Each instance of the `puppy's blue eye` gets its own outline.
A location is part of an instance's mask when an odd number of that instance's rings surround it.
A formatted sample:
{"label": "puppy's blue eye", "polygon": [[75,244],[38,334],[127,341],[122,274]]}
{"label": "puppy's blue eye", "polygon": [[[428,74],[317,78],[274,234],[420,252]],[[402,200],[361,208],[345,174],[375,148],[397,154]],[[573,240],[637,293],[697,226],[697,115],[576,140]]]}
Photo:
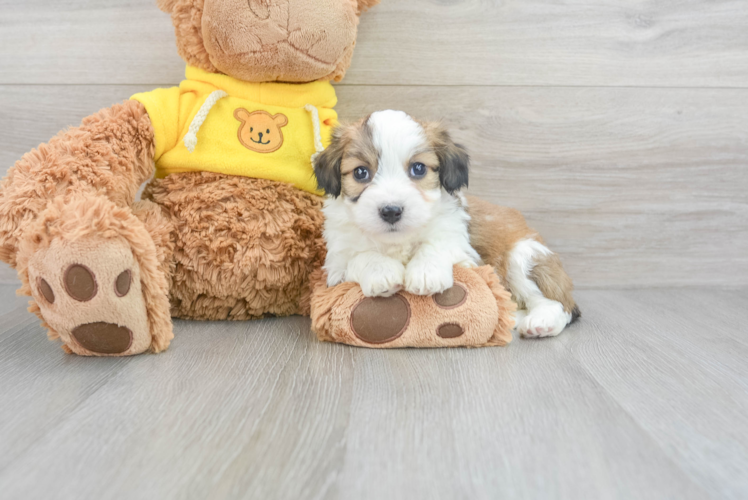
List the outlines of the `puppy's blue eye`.
{"label": "puppy's blue eye", "polygon": [[427,172],[427,167],[422,163],[413,163],[410,167],[410,175],[415,178],[419,178],[424,176]]}
{"label": "puppy's blue eye", "polygon": [[364,167],[358,167],[353,171],[354,179],[360,182],[365,182],[369,180],[370,176],[370,172],[368,168]]}

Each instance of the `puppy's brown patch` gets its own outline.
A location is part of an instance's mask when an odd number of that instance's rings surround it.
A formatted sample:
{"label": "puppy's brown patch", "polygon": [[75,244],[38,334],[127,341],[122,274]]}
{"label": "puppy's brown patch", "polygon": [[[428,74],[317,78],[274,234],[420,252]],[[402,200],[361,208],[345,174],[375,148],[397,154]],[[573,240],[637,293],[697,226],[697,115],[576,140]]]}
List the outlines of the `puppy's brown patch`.
{"label": "puppy's brown patch", "polygon": [[451,194],[468,185],[469,177],[469,156],[465,148],[453,141],[447,129],[439,122],[419,122],[424,131],[429,144],[438,161],[439,182],[444,189]]}
{"label": "puppy's brown patch", "polygon": [[[357,200],[366,189],[378,171],[379,153],[374,145],[372,131],[368,117],[354,124],[338,126],[334,131],[330,144],[315,162],[315,172],[319,185],[326,193],[336,197],[340,195],[352,200]],[[436,123],[426,123],[418,121],[426,137],[426,143],[402,166],[408,175],[413,163],[423,163],[427,168],[426,174],[421,178],[409,177],[418,188],[425,200],[427,192],[443,186],[451,193],[467,185],[468,158],[464,148],[454,143],[444,127]],[[369,170],[369,177],[367,181],[362,182],[354,177],[354,171],[361,166]]]}
{"label": "puppy's brown patch", "polygon": [[427,139],[427,141],[433,148],[438,149],[446,146],[449,141],[447,129],[439,122],[429,122],[418,120],[417,121],[423,129]]}
{"label": "puppy's brown patch", "polygon": [[[520,240],[533,239],[544,244],[539,234],[529,228],[523,216],[518,210],[494,205],[478,198],[467,196],[468,212],[471,218],[469,225],[471,243],[485,263],[493,266],[505,286],[508,286],[507,277],[508,259],[509,253]],[[545,297],[560,302],[567,313],[579,316],[579,311],[572,296],[573,286],[571,279],[564,270],[558,255],[552,254],[544,256],[539,256],[529,277],[535,282]]]}
{"label": "puppy's brown patch", "polygon": [[530,279],[533,280],[546,298],[560,302],[567,313],[572,313],[576,308],[576,315],[579,316],[579,311],[572,296],[573,286],[572,281],[563,268],[562,264],[558,255],[554,253],[548,255],[538,256],[536,260],[535,265],[529,275]]}
{"label": "puppy's brown patch", "polygon": [[[314,168],[319,187],[334,197],[342,195],[347,198],[355,199],[360,196],[376,173],[378,164],[378,153],[373,143],[372,131],[368,123],[368,117],[356,123],[348,125],[339,125],[333,132],[330,145],[315,159]],[[365,167],[370,170],[369,182],[359,182],[353,176],[353,171],[359,167]]]}
{"label": "puppy's brown patch", "polygon": [[497,206],[478,198],[471,196],[467,196],[468,205],[467,209],[470,216],[469,229],[471,244],[479,254],[484,262],[493,266],[505,285],[508,268],[508,255],[517,242],[524,239],[534,238],[539,239],[536,233],[528,227],[524,218],[518,210],[506,207]]}
{"label": "puppy's brown patch", "polygon": [[414,163],[421,163],[425,165],[427,169],[426,175],[419,179],[411,178],[411,181],[415,183],[418,186],[419,190],[427,191],[436,189],[440,187],[439,170],[439,159],[434,151],[427,151],[414,155],[409,162],[404,165],[405,171],[409,174],[411,167]]}
{"label": "puppy's brown patch", "polygon": [[[378,167],[378,153],[373,143],[373,135],[367,119],[354,126],[350,127],[346,135],[347,141],[342,155],[341,168],[341,177],[342,193],[345,198],[357,199],[367,187],[376,174]],[[361,182],[355,179],[353,171],[359,167],[366,167],[369,171],[369,178],[367,182]]]}

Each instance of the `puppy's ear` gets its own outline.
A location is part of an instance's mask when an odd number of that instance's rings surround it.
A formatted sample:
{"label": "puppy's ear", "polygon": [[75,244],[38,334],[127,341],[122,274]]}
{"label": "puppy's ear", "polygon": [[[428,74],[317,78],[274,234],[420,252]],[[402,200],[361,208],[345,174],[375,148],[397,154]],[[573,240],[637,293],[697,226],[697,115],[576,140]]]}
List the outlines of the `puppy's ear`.
{"label": "puppy's ear", "polygon": [[346,146],[348,141],[346,127],[338,126],[333,132],[331,142],[324,151],[319,154],[314,161],[314,170],[317,180],[318,188],[323,190],[327,194],[337,198],[341,193],[341,165]]}
{"label": "puppy's ear", "polygon": [[462,188],[468,186],[469,176],[469,164],[470,160],[466,149],[461,145],[454,142],[448,132],[441,124],[435,123],[424,124],[424,128],[439,161],[439,168],[440,182],[442,186],[449,194],[453,194]]}
{"label": "puppy's ear", "polygon": [[454,143],[450,139],[449,143],[442,153],[438,154],[440,162],[440,181],[442,185],[450,195],[469,185],[469,165],[470,159],[466,149],[462,145]]}

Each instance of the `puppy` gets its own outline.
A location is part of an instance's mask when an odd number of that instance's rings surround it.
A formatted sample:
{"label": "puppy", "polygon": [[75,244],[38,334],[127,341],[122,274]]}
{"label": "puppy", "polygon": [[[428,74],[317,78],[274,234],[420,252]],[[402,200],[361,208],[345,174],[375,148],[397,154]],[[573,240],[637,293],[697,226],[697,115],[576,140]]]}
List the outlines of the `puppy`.
{"label": "puppy", "polygon": [[325,265],[329,287],[345,281],[358,282],[366,296],[388,296],[403,288],[414,294],[438,293],[452,286],[452,265],[492,265],[519,306],[516,329],[525,337],[555,336],[581,315],[572,295],[573,285],[558,256],[545,245],[540,235],[529,227],[519,211],[460,194],[460,189],[467,186],[469,158],[464,148],[454,143],[440,125],[420,123],[399,111],[381,111],[356,124],[336,128],[330,146],[315,160],[315,171],[319,185],[329,196],[323,210],[326,217],[324,234],[329,248]]}
{"label": "puppy", "polygon": [[478,198],[467,196],[467,201],[470,218],[470,241],[481,257],[483,262],[492,266],[507,288],[512,292],[513,298],[518,305],[516,329],[525,337],[545,337],[558,335],[569,324],[577,320],[582,315],[572,296],[573,284],[563,267],[559,256],[548,248],[539,234],[528,226],[519,210],[494,205]]}
{"label": "puppy", "polygon": [[329,287],[347,281],[359,283],[365,296],[389,296],[403,289],[413,294],[428,295],[441,292],[453,286],[453,265],[477,266],[481,259],[470,244],[467,215],[459,190],[468,185],[468,153],[454,142],[440,125],[419,123],[404,112],[388,110],[374,113],[358,124],[338,127],[334,132],[331,144],[316,158],[314,167],[319,186],[328,194],[324,207],[327,254],[325,265]]}

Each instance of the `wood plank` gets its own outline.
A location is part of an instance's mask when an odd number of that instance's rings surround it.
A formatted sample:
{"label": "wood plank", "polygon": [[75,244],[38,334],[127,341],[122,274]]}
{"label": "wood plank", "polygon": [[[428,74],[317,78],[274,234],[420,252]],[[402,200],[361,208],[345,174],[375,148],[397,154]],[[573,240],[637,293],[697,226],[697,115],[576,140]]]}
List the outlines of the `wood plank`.
{"label": "wood plank", "polygon": [[426,87],[340,87],[339,92],[343,117],[359,117],[381,108],[403,109],[419,117],[443,120],[472,154],[471,192],[493,202],[519,208],[562,257],[566,267],[579,286],[748,285],[748,143],[744,140],[748,124],[748,94],[745,90],[684,89],[514,88]]}
{"label": "wood plank", "polygon": [[[30,446],[53,447],[55,458],[44,464],[20,458],[0,472],[0,490],[10,497],[21,491],[23,497],[35,497],[44,491],[53,492],[57,498],[233,498],[247,496],[261,498],[319,498],[329,486],[330,474],[337,469],[344,447],[340,430],[347,425],[350,396],[350,349],[324,344],[312,339],[307,318],[287,318],[282,320],[226,323],[177,322],[175,341],[164,356],[142,356],[122,360],[128,367],[106,390],[99,390],[69,418],[59,420],[54,433],[40,433]],[[51,371],[58,376],[58,387],[65,387],[79,369],[72,367]],[[29,364],[22,375],[29,376],[38,370]],[[39,474],[48,466],[55,468],[56,472]],[[256,496],[254,491],[268,491],[269,495]],[[45,356],[30,346],[30,354]]]}
{"label": "wood plank", "polygon": [[[645,349],[630,340],[631,326],[614,309],[614,303],[639,304],[638,291],[609,292],[581,291],[580,302],[588,316],[559,338],[537,341],[518,339],[507,348],[375,351],[317,342],[309,332],[308,319],[296,318],[234,323],[177,322],[175,342],[165,354],[116,360],[80,359],[37,345],[43,336],[36,326],[0,331],[0,339],[11,337],[14,351],[0,350],[0,368],[13,358],[14,383],[1,381],[0,392],[12,401],[22,392],[42,400],[54,388],[59,409],[45,410],[56,423],[52,429],[33,425],[43,407],[0,406],[0,436],[5,434],[6,413],[24,415],[37,434],[23,438],[28,447],[0,471],[0,490],[9,497],[40,498],[236,498],[535,498],[684,499],[713,498],[721,492],[748,493],[740,474],[720,473],[709,461],[722,452],[740,464],[748,455],[738,456],[731,441],[714,442],[710,453],[690,454],[688,469],[668,442],[674,433],[688,438],[684,450],[729,429],[741,440],[745,435],[745,417],[723,404],[723,393],[732,385],[716,372],[692,371],[688,353],[679,348],[674,328]],[[91,384],[104,374],[106,381],[68,412],[62,410],[77,397],[83,376]],[[661,390],[689,389],[650,403],[656,410],[643,415],[632,411],[651,394],[662,396]],[[644,308],[634,326],[657,322],[657,310]],[[679,310],[685,324],[699,312],[686,302]],[[683,427],[657,435],[652,431],[675,423]],[[704,427],[704,416],[720,424],[721,431]],[[668,401],[689,402],[688,412]],[[620,388],[642,386],[641,395]],[[707,490],[702,485],[721,482],[719,489]],[[690,474],[690,466],[703,466],[697,475]],[[702,328],[692,327],[688,335],[698,335]],[[54,378],[54,384],[33,383]]]}
{"label": "wood plank", "polygon": [[648,0],[633,2],[567,0],[560,2],[549,0],[450,0],[435,2],[427,0],[384,1],[362,23],[356,57],[346,80],[348,84],[453,85],[533,85],[600,86],[747,87],[748,81],[748,4],[741,0],[707,1]]}
{"label": "wood plank", "polygon": [[[534,0],[442,0],[386,0],[362,19],[356,55],[346,81],[350,84],[449,85],[512,85],[748,87],[748,4],[743,0],[649,0],[632,3]],[[104,0],[24,1],[0,0],[0,83],[73,83],[84,84],[175,83],[183,76],[183,65],[176,52],[170,17],[156,9],[154,0],[132,0],[123,3]]]}
{"label": "wood plank", "polygon": [[[424,118],[445,120],[458,140],[469,146],[473,159],[471,192],[497,203],[519,208],[562,256],[565,264],[579,287],[692,285],[748,285],[748,144],[744,139],[748,124],[748,90],[716,89],[484,88],[479,92],[470,87],[393,87],[339,86],[339,111],[343,119],[355,119],[382,108],[400,108]],[[7,168],[22,154],[66,126],[78,123],[87,114],[149,87],[139,86],[0,86],[0,107],[7,118],[0,123],[0,166]],[[7,282],[16,282],[15,274],[6,269],[0,275]]]}
{"label": "wood plank", "polygon": [[14,293],[18,287],[16,283],[3,284],[0,281],[0,297],[4,297],[0,305],[0,316],[16,310],[24,311],[28,308],[29,297],[23,296],[18,296]]}
{"label": "wood plank", "polygon": [[[61,420],[75,411],[82,402],[101,388],[106,380],[127,364],[125,359],[111,358],[87,359],[65,355],[58,344],[49,342],[38,318],[25,310],[25,306],[17,308],[0,316],[0,393],[3,402],[0,408],[0,471],[5,470],[35,442],[49,432],[53,432]],[[0,290],[3,302],[16,302],[12,289],[4,285]],[[62,384],[59,377],[60,373],[67,373]]]}
{"label": "wood plank", "polygon": [[28,84],[59,83],[177,83],[184,74],[184,64],[176,52],[173,29],[169,16],[158,9],[155,0],[130,0],[126,2],[112,2],[105,0],[68,0],[52,2],[48,0],[27,0],[23,2],[0,0],[0,69],[0,82]]}
{"label": "wood plank", "polygon": [[[356,452],[349,452],[341,476],[340,498],[357,498],[364,488],[377,488],[366,498],[674,498],[680,495],[705,496],[705,492],[693,483],[683,491],[673,482],[678,480],[669,460],[662,455],[662,450],[643,440],[627,414],[576,365],[558,341],[535,342],[516,339],[512,347],[498,352],[490,350],[385,353],[366,363],[374,355],[358,350],[354,359],[354,401],[346,441]],[[567,335],[590,333],[582,323]],[[452,478],[449,483],[435,478]],[[388,436],[384,439],[374,439],[370,436]]]}
{"label": "wood plank", "polygon": [[[744,290],[722,291],[667,290],[603,291],[584,293],[584,315],[583,335],[562,335],[558,339],[593,378],[611,394],[625,412],[646,430],[672,460],[714,498],[744,498],[748,489],[748,368],[745,362],[748,352],[744,326],[748,321],[748,303]],[[704,302],[712,300],[712,295],[720,298],[711,308],[704,308]]]}

